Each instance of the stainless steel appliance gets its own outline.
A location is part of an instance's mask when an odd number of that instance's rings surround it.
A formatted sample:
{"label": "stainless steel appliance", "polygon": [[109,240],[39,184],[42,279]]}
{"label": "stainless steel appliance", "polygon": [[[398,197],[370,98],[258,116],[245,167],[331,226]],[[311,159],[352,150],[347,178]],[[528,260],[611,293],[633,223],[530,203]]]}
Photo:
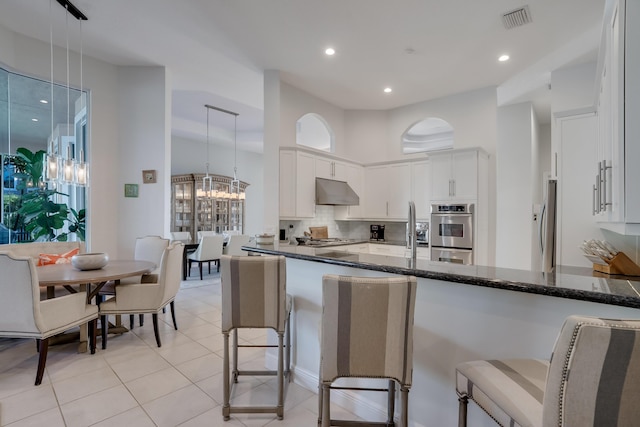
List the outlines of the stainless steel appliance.
{"label": "stainless steel appliance", "polygon": [[374,224],[370,225],[370,240],[379,241],[384,241],[385,239],[384,235],[385,233],[385,225],[379,225]]}
{"label": "stainless steel appliance", "polygon": [[416,241],[418,246],[429,246],[429,222],[416,222]]}
{"label": "stainless steel appliance", "polygon": [[555,252],[556,244],[556,208],[557,180],[548,180],[544,189],[544,203],[541,209],[539,225],[539,240],[542,259],[541,268],[543,272],[552,272],[555,267],[555,260],[556,256]]}
{"label": "stainless steel appliance", "polygon": [[429,242],[431,249],[431,260],[457,263],[464,264],[473,264],[474,260],[473,253],[473,218],[474,204],[432,204],[431,209],[430,234]]}

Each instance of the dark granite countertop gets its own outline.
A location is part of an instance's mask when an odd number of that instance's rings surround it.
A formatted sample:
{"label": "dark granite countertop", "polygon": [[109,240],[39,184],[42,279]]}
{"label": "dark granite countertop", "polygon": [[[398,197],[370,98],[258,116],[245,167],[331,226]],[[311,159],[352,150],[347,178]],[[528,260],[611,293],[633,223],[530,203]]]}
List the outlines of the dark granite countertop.
{"label": "dark granite countertop", "polygon": [[242,247],[247,251],[266,254],[278,255],[298,259],[397,274],[412,275],[423,278],[522,292],[636,308],[640,308],[640,277],[616,276],[595,272],[589,268],[575,267],[558,267],[554,273],[548,273],[482,266],[470,266],[417,259],[414,264],[410,258],[370,254],[349,253],[341,250],[337,247],[327,247],[319,248],[276,243],[272,245],[250,245]]}

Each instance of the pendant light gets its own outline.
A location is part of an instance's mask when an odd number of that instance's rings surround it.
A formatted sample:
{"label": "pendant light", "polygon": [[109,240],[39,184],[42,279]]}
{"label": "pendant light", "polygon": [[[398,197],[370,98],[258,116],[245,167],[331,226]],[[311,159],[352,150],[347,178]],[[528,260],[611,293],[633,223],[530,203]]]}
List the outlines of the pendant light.
{"label": "pendant light", "polygon": [[[67,148],[67,157],[63,160],[62,177],[62,181],[66,184],[73,184],[74,179],[75,165],[73,158],[72,145],[68,143]],[[69,59],[69,40],[68,17],[69,16],[68,9],[68,4],[65,8],[67,12],[65,15],[66,35],[66,71],[67,85],[66,89],[67,93],[67,108],[66,121],[69,121],[70,107],[70,92]],[[70,124],[67,124],[67,129],[69,129]]]}
{"label": "pendant light", "polygon": [[[84,139],[84,135],[82,135],[81,145],[79,149],[79,160],[75,166],[75,181],[78,186],[84,187],[88,185],[88,167],[84,157],[84,150],[83,146],[85,142]],[[81,18],[79,23],[80,35],[80,111],[86,108],[85,97],[83,90],[83,49],[82,26],[82,20]],[[76,135],[76,143],[77,145],[79,135]]]}
{"label": "pendant light", "polygon": [[240,182],[237,177],[237,118],[239,114],[233,112],[234,116],[234,172],[233,179],[231,182],[230,189],[231,197],[238,199],[245,199],[245,193],[241,190],[240,186]]}
{"label": "pendant light", "polygon": [[55,147],[53,138],[54,132],[54,80],[53,72],[54,68],[53,53],[53,28],[52,5],[53,0],[50,0],[49,10],[50,14],[50,81],[51,129],[49,145],[45,159],[45,180],[49,182],[52,187],[55,188],[59,178],[59,169],[60,159],[57,153],[57,147]]}
{"label": "pendant light", "polygon": [[206,167],[206,174],[203,178],[203,182],[202,186],[204,194],[204,197],[208,198],[212,198],[213,194],[213,180],[209,173],[209,148],[210,144],[209,139],[209,110],[214,107],[209,105],[205,104],[207,115],[207,135],[206,144],[207,148]]}

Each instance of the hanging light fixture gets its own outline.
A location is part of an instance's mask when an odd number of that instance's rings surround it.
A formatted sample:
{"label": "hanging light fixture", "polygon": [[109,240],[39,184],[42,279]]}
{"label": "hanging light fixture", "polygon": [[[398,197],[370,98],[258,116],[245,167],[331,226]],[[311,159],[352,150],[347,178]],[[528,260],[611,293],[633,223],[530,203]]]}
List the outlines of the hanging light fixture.
{"label": "hanging light fixture", "polygon": [[230,193],[231,198],[240,199],[245,199],[245,192],[241,190],[240,186],[240,182],[237,176],[237,118],[239,114],[235,113],[231,113],[234,115],[234,172],[233,179],[230,186]]}
{"label": "hanging light fixture", "polygon": [[54,145],[53,137],[54,131],[54,94],[53,69],[54,65],[53,56],[53,28],[52,5],[52,0],[50,0],[50,71],[50,80],[51,130],[49,145],[45,159],[45,180],[49,182],[55,188],[59,178],[59,169],[60,159],[57,154],[57,149]]}
{"label": "hanging light fixture", "polygon": [[[74,184],[75,163],[73,159],[72,145],[69,143],[67,146],[67,157],[63,160],[62,179],[65,184]],[[66,35],[66,71],[67,85],[66,89],[67,93],[67,108],[66,121],[68,122],[70,114],[70,91],[69,60],[69,39],[68,16],[69,16],[68,9],[68,5],[64,5],[67,12],[65,15]],[[69,129],[69,124],[67,124],[67,129]]]}
{"label": "hanging light fixture", "polygon": [[[79,160],[75,166],[75,181],[78,186],[88,186],[88,166],[85,161],[83,144],[84,146],[84,135],[82,135],[81,145],[79,152]],[[83,90],[83,49],[82,26],[82,20],[81,18],[79,23],[80,35],[80,111],[86,108],[85,97]],[[78,135],[76,135],[76,143],[78,143]]]}
{"label": "hanging light fixture", "polygon": [[206,142],[207,146],[206,169],[206,173],[203,179],[202,187],[203,191],[203,197],[209,198],[213,198],[213,180],[209,173],[209,149],[210,145],[209,138],[209,110],[215,107],[205,104],[205,106],[207,113],[207,137]]}

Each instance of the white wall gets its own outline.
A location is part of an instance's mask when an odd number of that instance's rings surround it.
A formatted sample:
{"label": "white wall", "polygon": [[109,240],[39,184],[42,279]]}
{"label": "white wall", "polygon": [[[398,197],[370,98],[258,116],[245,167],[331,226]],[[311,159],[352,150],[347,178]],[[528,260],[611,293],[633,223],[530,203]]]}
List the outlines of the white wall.
{"label": "white wall", "polygon": [[531,269],[532,245],[531,225],[533,196],[532,178],[533,174],[532,149],[532,103],[521,103],[513,105],[499,107],[497,123],[498,134],[497,138],[496,173],[497,180],[496,187],[496,221],[498,225],[496,235],[496,266],[501,267],[527,270]]}
{"label": "white wall", "polygon": [[551,74],[551,107],[552,113],[562,111],[591,106],[593,106],[595,101],[594,95],[596,94],[594,87],[596,81],[595,76],[597,65],[595,61],[555,70]]}
{"label": "white wall", "polygon": [[[246,188],[245,211],[245,234],[253,234],[262,233],[264,216],[263,210],[264,200],[263,169],[263,156],[258,153],[237,151],[237,175],[240,180],[251,184]],[[171,175],[202,173],[206,173],[206,139],[196,140],[173,137],[171,147]],[[234,149],[212,144],[209,151],[209,173],[233,177]]]}

